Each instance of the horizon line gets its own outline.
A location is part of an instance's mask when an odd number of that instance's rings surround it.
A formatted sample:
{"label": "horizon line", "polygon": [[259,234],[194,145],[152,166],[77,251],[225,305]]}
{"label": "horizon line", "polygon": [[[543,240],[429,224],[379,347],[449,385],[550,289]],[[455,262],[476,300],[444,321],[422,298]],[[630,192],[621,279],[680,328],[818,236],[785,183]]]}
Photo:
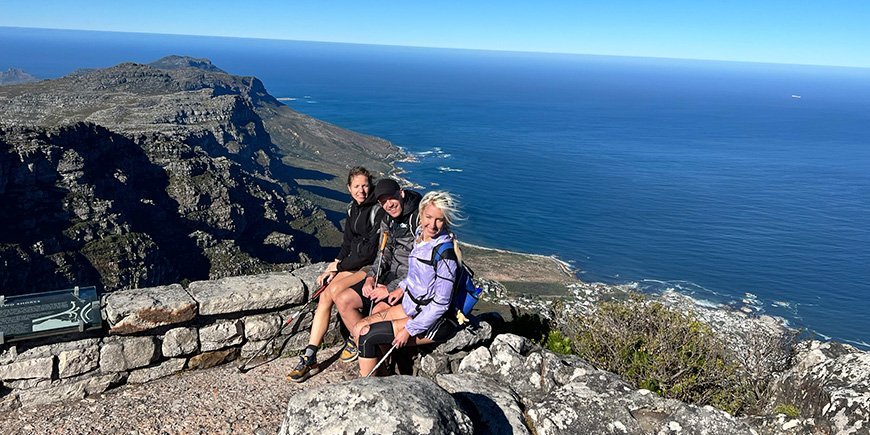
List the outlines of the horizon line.
{"label": "horizon line", "polygon": [[535,51],[483,48],[455,47],[427,46],[391,44],[365,43],[341,41],[331,41],[273,38],[260,37],[171,33],[161,33],[129,31],[36,27],[6,26],[0,25],[0,29],[15,29],[61,31],[104,33],[189,37],[237,39],[247,40],[335,44],[362,46],[400,48],[440,50],[452,50],[542,55],[574,56],[605,57],[683,61],[710,62],[738,63],[768,65],[808,67],[837,68],[868,70],[870,66],[842,65],[795,63],[783,62],[724,59],[698,58],[689,58],[616,54],[605,54],[547,51]]}

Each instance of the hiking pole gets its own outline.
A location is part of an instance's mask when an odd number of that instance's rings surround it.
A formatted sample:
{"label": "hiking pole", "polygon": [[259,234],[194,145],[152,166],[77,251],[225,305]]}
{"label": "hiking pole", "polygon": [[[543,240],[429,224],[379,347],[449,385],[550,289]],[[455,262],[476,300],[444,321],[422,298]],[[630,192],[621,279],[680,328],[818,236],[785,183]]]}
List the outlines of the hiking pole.
{"label": "hiking pole", "polygon": [[237,367],[238,371],[245,374],[250,369],[246,367],[254,358],[258,356],[279,336],[286,326],[290,325],[296,317],[312,307],[321,293],[326,289],[328,282],[325,280],[321,287],[317,289],[310,299],[302,308],[291,314],[278,330],[255,354],[250,357],[241,365]]}
{"label": "hiking pole", "polygon": [[[379,248],[378,260],[373,289],[378,285],[381,263],[382,263],[383,252],[389,236],[389,231],[384,230]],[[371,302],[369,311],[368,315],[371,316],[373,308],[375,304],[374,301]]]}
{"label": "hiking pole", "polygon": [[396,345],[393,345],[388,351],[376,365],[370,372],[370,373],[366,375],[366,378],[370,377],[383,363],[389,357],[392,352],[392,351],[396,349]]}

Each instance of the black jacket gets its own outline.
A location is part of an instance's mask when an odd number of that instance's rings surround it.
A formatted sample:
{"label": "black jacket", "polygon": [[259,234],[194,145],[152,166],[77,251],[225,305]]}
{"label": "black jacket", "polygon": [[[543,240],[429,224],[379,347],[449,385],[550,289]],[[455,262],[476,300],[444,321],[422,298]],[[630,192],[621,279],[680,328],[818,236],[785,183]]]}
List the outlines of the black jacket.
{"label": "black jacket", "polygon": [[[419,225],[419,204],[422,197],[419,193],[409,190],[404,190],[405,194],[402,205],[403,209],[401,215],[395,219],[385,213],[381,222],[379,234],[389,230],[389,238],[383,254],[378,281],[382,284],[386,284],[390,291],[394,290],[397,284],[408,275],[409,256],[414,244],[416,229]],[[376,272],[373,267],[368,273],[369,276],[374,276]],[[378,241],[381,236],[377,235]]]}
{"label": "black jacket", "polygon": [[361,205],[352,200],[348,206],[348,217],[345,223],[343,241],[337,258],[339,262],[337,266],[337,271],[355,271],[372,264],[375,260],[377,248],[379,223],[386,214],[371,194]]}

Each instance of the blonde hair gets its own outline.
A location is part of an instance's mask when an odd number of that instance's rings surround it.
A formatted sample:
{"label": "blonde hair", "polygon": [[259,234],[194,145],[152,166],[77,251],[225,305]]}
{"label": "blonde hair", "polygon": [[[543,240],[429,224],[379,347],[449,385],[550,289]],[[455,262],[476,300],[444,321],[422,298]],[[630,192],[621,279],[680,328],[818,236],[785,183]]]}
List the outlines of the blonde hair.
{"label": "blonde hair", "polygon": [[422,216],[426,207],[433,205],[441,210],[444,216],[445,229],[449,232],[454,241],[454,251],[459,261],[462,262],[462,254],[454,235],[450,232],[450,228],[457,226],[465,219],[458,209],[460,205],[458,199],[453,195],[445,191],[430,191],[424,195],[419,204],[419,215]]}

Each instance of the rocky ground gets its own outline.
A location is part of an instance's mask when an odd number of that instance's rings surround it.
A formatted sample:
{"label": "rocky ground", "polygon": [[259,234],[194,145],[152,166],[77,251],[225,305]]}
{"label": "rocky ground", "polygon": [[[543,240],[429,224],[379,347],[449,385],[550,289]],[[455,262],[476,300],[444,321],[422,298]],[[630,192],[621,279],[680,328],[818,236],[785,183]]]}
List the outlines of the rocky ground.
{"label": "rocky ground", "polygon": [[358,377],[356,363],[349,364],[330,358],[340,352],[339,348],[323,349],[319,355],[325,366],[323,372],[301,384],[286,381],[285,376],[296,365],[296,357],[277,358],[242,375],[236,369],[237,362],[206,370],[188,371],[145,384],[125,386],[98,396],[78,401],[0,412],[0,434],[194,434],[245,433],[276,434],[289,398],[299,391]]}

